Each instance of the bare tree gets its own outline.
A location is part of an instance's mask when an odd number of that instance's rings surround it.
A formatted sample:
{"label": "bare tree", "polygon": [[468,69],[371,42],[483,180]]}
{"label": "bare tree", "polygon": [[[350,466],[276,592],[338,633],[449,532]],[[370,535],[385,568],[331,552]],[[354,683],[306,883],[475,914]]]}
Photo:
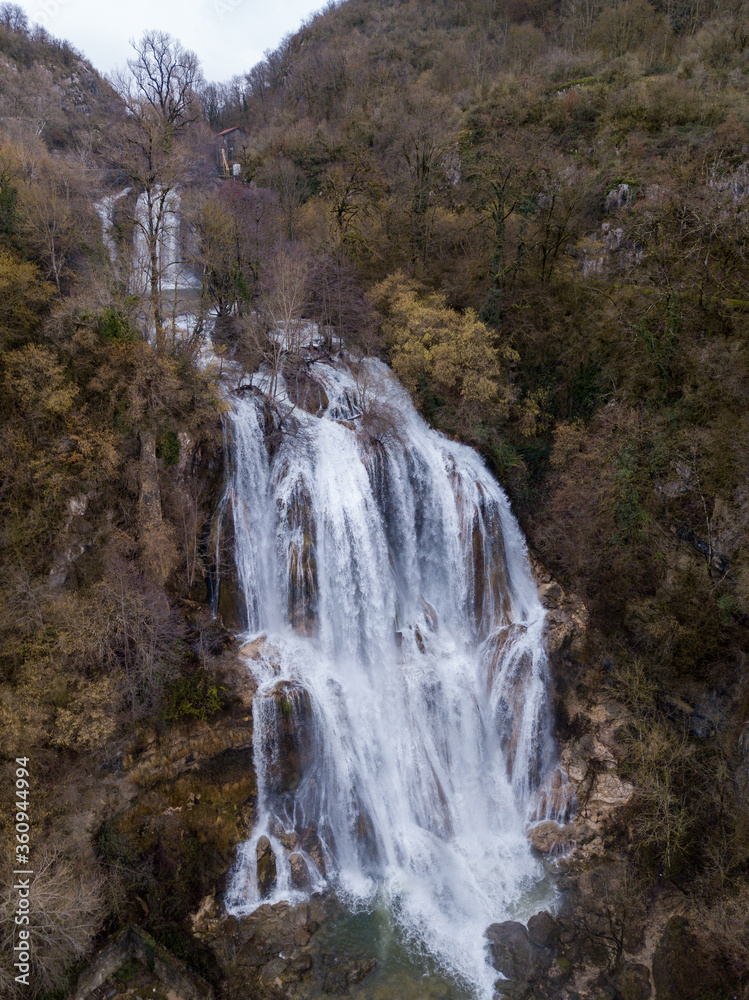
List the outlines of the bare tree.
{"label": "bare tree", "polygon": [[269,380],[267,395],[274,400],[278,393],[279,379],[290,358],[297,358],[304,345],[305,335],[310,332],[309,301],[310,257],[301,245],[292,243],[281,244],[272,253],[264,269],[257,311],[242,323],[242,345],[247,355],[255,362],[264,365]]}
{"label": "bare tree", "polygon": [[163,123],[177,130],[198,119],[199,109],[195,90],[202,80],[198,58],[192,51],[184,49],[180,42],[162,31],[146,32],[139,43],[132,43],[137,56],[127,62],[130,73],[130,84],[125,93],[119,91],[127,103],[130,113],[143,116],[150,109],[157,114]]}
{"label": "bare tree", "polygon": [[309,285],[309,316],[317,324],[328,350],[333,350],[335,336],[367,353],[374,351],[374,340],[378,324],[374,307],[365,294],[353,270],[347,262],[342,251],[338,249],[327,255],[318,254],[311,269]]}
{"label": "bare tree", "polygon": [[124,103],[124,114],[118,129],[118,157],[136,189],[143,193],[142,211],[136,213],[136,226],[142,237],[148,285],[148,294],[157,350],[162,351],[166,344],[162,298],[164,247],[174,238],[168,230],[173,224],[175,190],[183,178],[185,168],[184,141],[186,130],[200,117],[196,90],[202,79],[197,56],[164,32],[147,32],[138,43],[133,43],[135,58],[128,61],[128,71],[114,76],[112,84]]}
{"label": "bare tree", "polygon": [[[29,882],[28,893],[30,976],[31,996],[58,989],[64,981],[64,974],[71,965],[88,954],[105,915],[103,881],[99,872],[85,866],[80,858],[72,857],[53,847],[45,846],[39,850]],[[18,929],[13,919],[18,897],[13,887],[13,879],[9,879],[0,892],[0,913],[2,917],[0,939],[3,960],[0,964],[0,988],[4,997],[11,998],[29,994],[29,987],[16,985],[11,965],[18,940],[14,936]]]}
{"label": "bare tree", "polygon": [[17,5],[12,3],[5,2],[0,4],[0,25],[11,31],[18,33],[27,34],[29,25],[27,16],[23,9]]}
{"label": "bare tree", "polygon": [[256,297],[262,262],[269,258],[269,247],[277,240],[280,223],[278,201],[274,193],[267,189],[226,182],[218,191],[198,196],[189,207],[187,217],[192,237],[191,263],[203,275],[203,297],[222,316],[241,314]]}

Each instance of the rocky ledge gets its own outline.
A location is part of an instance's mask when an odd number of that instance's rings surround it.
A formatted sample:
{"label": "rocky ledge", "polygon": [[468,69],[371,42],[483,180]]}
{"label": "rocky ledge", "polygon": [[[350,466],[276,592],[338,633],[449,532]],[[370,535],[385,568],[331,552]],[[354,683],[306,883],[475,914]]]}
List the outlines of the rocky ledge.
{"label": "rocky ledge", "polygon": [[207,896],[192,919],[192,933],[210,948],[216,957],[230,995],[249,996],[261,1000],[290,997],[300,1000],[325,994],[340,996],[346,995],[376,967],[376,960],[370,956],[345,956],[328,944],[330,925],[344,913],[334,897],[314,893],[308,900],[295,905],[285,902],[262,905],[248,916],[240,919],[223,915],[214,895]]}

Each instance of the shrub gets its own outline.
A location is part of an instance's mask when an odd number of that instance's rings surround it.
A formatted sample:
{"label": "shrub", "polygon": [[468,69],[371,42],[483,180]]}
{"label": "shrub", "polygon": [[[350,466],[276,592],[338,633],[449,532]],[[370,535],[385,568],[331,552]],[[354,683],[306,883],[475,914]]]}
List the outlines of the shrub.
{"label": "shrub", "polygon": [[100,331],[103,339],[109,343],[116,342],[129,342],[139,339],[138,333],[132,329],[127,320],[122,313],[109,306],[102,315],[100,322]]}
{"label": "shrub", "polygon": [[36,996],[56,990],[66,984],[68,970],[89,953],[95,936],[103,922],[105,914],[103,879],[98,871],[54,848],[44,847],[37,852],[29,894],[31,974],[30,988],[16,983],[12,965],[15,927],[12,916],[17,904],[17,896],[10,879],[5,885],[0,896],[0,912],[3,918],[0,934],[0,991],[7,999],[23,996]]}
{"label": "shrub", "polygon": [[180,442],[176,433],[171,429],[167,429],[160,434],[156,443],[156,455],[163,463],[166,468],[176,465],[179,460],[180,452]]}
{"label": "shrub", "polygon": [[171,721],[182,721],[190,718],[205,721],[225,707],[225,689],[219,685],[217,676],[201,666],[190,672],[176,678],[167,685],[165,693],[165,717]]}

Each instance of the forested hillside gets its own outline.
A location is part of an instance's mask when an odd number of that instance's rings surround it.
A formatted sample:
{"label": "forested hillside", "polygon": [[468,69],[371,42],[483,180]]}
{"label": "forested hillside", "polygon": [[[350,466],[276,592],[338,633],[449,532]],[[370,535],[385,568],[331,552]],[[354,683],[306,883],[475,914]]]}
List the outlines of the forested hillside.
{"label": "forested hillside", "polygon": [[[0,585],[1,672],[0,739],[4,759],[30,758],[31,790],[15,807],[29,806],[31,859],[39,871],[31,895],[34,953],[30,995],[64,996],[101,929],[112,930],[132,914],[134,895],[157,891],[152,857],[126,865],[115,851],[107,867],[96,847],[104,814],[127,800],[115,790],[124,755],[182,719],[206,719],[229,701],[214,669],[227,638],[208,609],[204,567],[207,529],[222,479],[221,413],[214,369],[197,366],[198,336],[149,344],[151,297],[130,292],[127,275],[115,272],[94,205],[112,183],[124,187],[139,167],[137,155],[125,155],[135,127],[119,93],[69,46],[28,27],[17,7],[1,6],[0,57],[2,117],[0,123],[0,505],[3,576]],[[4,869],[2,996],[28,995],[30,985],[14,981],[12,888]],[[14,843],[14,780],[2,784],[4,857],[10,860]],[[134,239],[131,219],[123,240]],[[101,812],[108,793],[115,800]]]}
{"label": "forested hillside", "polygon": [[[267,334],[275,325],[313,319],[348,345],[387,359],[433,426],[479,449],[508,491],[536,560],[589,611],[586,640],[556,657],[559,740],[585,738],[566,714],[563,688],[590,702],[605,696],[629,714],[618,767],[637,795],[608,846],[628,863],[641,902],[666,881],[702,910],[726,989],[749,989],[746,902],[749,897],[749,397],[749,4],[742,0],[572,0],[348,1],[316,16],[243,77],[226,84],[204,83],[195,66],[181,107],[142,114],[137,79],[106,82],[69,46],[30,28],[11,4],[0,5],[0,546],[0,740],[5,755],[36,754],[36,835],[50,865],[49,928],[35,995],[58,988],[102,933],[135,918],[161,928],[209,976],[184,920],[230,861],[233,836],[192,818],[187,840],[130,816],[127,827],[104,826],[90,801],[93,829],[67,831],[69,801],[42,793],[76,776],[91,794],[156,741],[238,711],[231,682],[230,638],[209,608],[216,552],[212,525],[223,473],[219,369],[200,357],[215,317],[219,357],[296,372],[293,351],[281,358]],[[118,248],[132,241],[135,194],[179,186],[199,288],[194,322],[185,333],[153,287],[138,295],[113,265],[93,201],[124,189],[112,232]],[[212,132],[241,127],[239,181],[218,178]],[[615,965],[616,939],[602,933],[600,966]],[[204,835],[218,852],[209,862],[194,846]],[[9,817],[12,788],[0,790]]]}
{"label": "forested hillside", "polygon": [[[749,295],[747,258],[749,9],[742,3],[493,3],[368,3],[352,0],[317,17],[241,80],[204,90],[204,108],[215,128],[239,124],[250,134],[243,158],[245,177],[276,191],[289,237],[314,254],[334,255],[358,277],[382,316],[381,345],[433,424],[481,448],[508,488],[537,557],[566,585],[586,597],[594,627],[590,657],[602,664],[600,678],[631,701],[651,751],[662,756],[645,764],[670,771],[667,807],[679,813],[678,850],[669,852],[671,875],[706,876],[709,851],[732,871],[746,863],[746,804],[728,815],[724,798],[742,766],[737,745],[747,706],[745,655],[749,606],[747,403]],[[667,706],[676,692],[690,705],[711,703],[711,735],[684,769],[674,765],[685,717]],[[663,870],[660,820],[652,818],[655,853],[647,867]]]}
{"label": "forested hillside", "polygon": [[[731,558],[732,573],[709,584],[731,631],[747,608],[739,551],[743,544],[743,345],[746,305],[746,13],[743,9],[633,3],[560,9],[554,4],[383,5],[348,3],[319,17],[233,87],[207,87],[204,103],[214,127],[241,124],[251,135],[244,153],[245,175],[277,192],[289,236],[315,253],[340,254],[386,316],[398,313],[388,344],[396,367],[421,394],[431,419],[483,446],[532,518],[531,530],[546,560],[599,588],[601,566],[627,550],[626,561],[653,587],[652,557],[659,528],[704,537],[709,562]],[[453,310],[473,309],[492,332],[498,394],[490,403],[461,391],[461,358],[449,358],[419,331],[420,308],[439,308],[434,292]],[[559,523],[569,490],[578,492],[574,519]],[[610,466],[611,483],[598,474]]]}

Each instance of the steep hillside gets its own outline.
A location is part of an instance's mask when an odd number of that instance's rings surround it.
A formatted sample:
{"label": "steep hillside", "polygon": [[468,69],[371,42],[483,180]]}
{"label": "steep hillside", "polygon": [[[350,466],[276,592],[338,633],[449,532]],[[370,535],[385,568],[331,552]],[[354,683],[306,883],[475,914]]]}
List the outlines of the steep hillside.
{"label": "steep hillside", "polygon": [[[280,351],[273,330],[319,322],[329,351],[335,338],[388,360],[434,427],[478,447],[506,486],[531,544],[553,626],[558,735],[577,785],[584,844],[562,871],[571,877],[556,984],[527,988],[543,996],[644,997],[638,953],[661,978],[658,996],[699,997],[698,962],[718,970],[712,994],[747,995],[746,900],[749,896],[749,408],[749,97],[749,6],[743,0],[671,3],[349,0],[318,15],[249,73],[227,85],[203,85],[189,54],[156,36],[189,72],[178,114],[166,101],[158,112],[135,83],[114,93],[71,48],[11,17],[0,24],[0,548],[0,742],[8,759],[33,753],[34,838],[45,865],[38,887],[39,946],[32,993],[61,996],[101,934],[136,919],[216,983],[232,975],[234,942],[209,904],[219,963],[195,936],[188,915],[222,883],[236,842],[248,834],[254,811],[250,698],[233,672],[230,636],[209,612],[218,553],[214,518],[223,473],[219,366],[205,365],[203,349],[215,315],[217,344],[238,364],[284,374],[301,401],[309,390],[298,350]],[[177,293],[165,310],[157,280],[139,291],[129,270],[138,224],[153,262],[161,252],[137,213],[137,198],[179,189],[193,314],[185,329]],[[241,181],[218,177],[208,127],[244,129],[232,146]],[[112,195],[107,246],[93,201]],[[617,813],[604,793],[625,787],[633,794]],[[5,817],[13,817],[11,782],[0,789]],[[0,965],[0,992],[14,989],[8,962]],[[647,930],[645,944],[624,933],[633,922]],[[223,593],[221,611],[229,628],[234,610]]]}
{"label": "steep hillside", "polygon": [[[748,11],[742,6],[657,6],[643,1],[563,9],[551,4],[368,4],[352,1],[318,16],[240,81],[207,89],[203,100],[215,126],[241,124],[250,135],[241,156],[246,176],[276,190],[288,235],[315,254],[334,255],[352,269],[386,319],[382,330],[394,365],[418,395],[430,420],[482,447],[508,484],[541,557],[559,574],[589,595],[597,621],[608,634],[658,662],[660,672],[732,682],[749,604],[746,558],[746,338],[749,295],[746,244],[749,138],[746,90]],[[496,361],[488,369],[497,391],[466,400],[466,371],[482,354],[436,348],[459,309],[473,308],[492,333]],[[674,625],[661,643],[656,636],[661,615]]]}
{"label": "steep hillside", "polygon": [[622,771],[641,791],[630,825],[631,857],[648,879],[662,874],[706,894],[740,887],[747,874],[746,724],[749,702],[745,658],[749,622],[748,329],[749,10],[745,4],[554,3],[366,3],[353,0],[317,16],[244,78],[205,89],[204,106],[215,128],[241,125],[249,135],[241,156],[245,177],[276,191],[289,240],[344,265],[366,289],[381,318],[379,342],[433,424],[481,448],[507,485],[536,554],[558,579],[584,598],[591,614],[587,650],[567,656],[559,676],[617,696],[632,714],[632,747]]}
{"label": "steep hillside", "polygon": [[81,151],[90,150],[114,96],[109,86],[92,66],[67,42],[54,38],[38,25],[30,29],[23,12],[13,4],[6,4],[0,23],[0,115],[4,133],[18,134],[31,131],[55,147],[78,146]]}

